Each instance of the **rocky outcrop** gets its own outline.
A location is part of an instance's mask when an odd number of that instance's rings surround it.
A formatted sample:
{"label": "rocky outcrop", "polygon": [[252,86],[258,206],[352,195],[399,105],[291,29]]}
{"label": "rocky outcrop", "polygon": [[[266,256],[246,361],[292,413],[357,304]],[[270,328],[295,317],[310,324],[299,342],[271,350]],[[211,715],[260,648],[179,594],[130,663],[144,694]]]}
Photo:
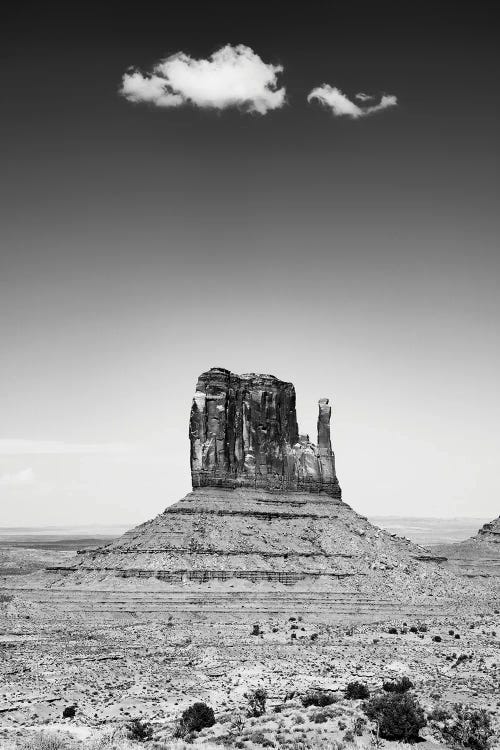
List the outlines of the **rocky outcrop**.
{"label": "rocky outcrop", "polygon": [[342,496],[335,470],[335,461],[330,439],[331,408],[328,399],[319,400],[318,445],[311,443],[308,436],[299,434],[296,413],[296,398],[293,384],[281,381],[272,375],[254,374],[237,375],[223,368],[213,368],[199,377],[190,415],[191,470],[193,488],[210,486],[227,488],[250,487],[271,491],[324,492],[337,499]]}
{"label": "rocky outcrop", "polygon": [[468,578],[493,578],[500,579],[500,516],[482,526],[476,535],[463,541],[444,545],[433,545],[432,549],[437,553],[446,556],[452,569]]}
{"label": "rocky outcrop", "polygon": [[478,533],[478,538],[487,541],[500,544],[500,516],[490,522],[485,524],[481,528]]}

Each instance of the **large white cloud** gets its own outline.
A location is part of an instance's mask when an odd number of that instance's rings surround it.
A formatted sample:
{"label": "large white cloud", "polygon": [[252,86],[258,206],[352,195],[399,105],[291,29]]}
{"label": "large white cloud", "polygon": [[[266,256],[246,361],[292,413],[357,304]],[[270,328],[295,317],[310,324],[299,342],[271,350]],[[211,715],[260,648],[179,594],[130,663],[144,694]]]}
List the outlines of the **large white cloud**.
{"label": "large white cloud", "polygon": [[266,63],[249,47],[241,45],[235,47],[228,45],[213,53],[208,59],[195,59],[181,51],[156,64],[151,73],[144,74],[137,70],[132,70],[124,74],[120,93],[131,102],[147,102],[159,107],[176,107],[186,104],[215,109],[238,108],[245,111],[263,114],[283,106],[285,102],[286,88],[278,88],[278,76],[283,70],[282,66]]}
{"label": "large white cloud", "polygon": [[[329,108],[334,116],[343,116],[355,119],[367,116],[396,105],[398,99],[393,95],[383,95],[379,103],[374,105],[366,106],[360,106],[351,100],[337,88],[331,86],[327,84],[315,88],[310,92],[307,98],[308,102],[315,100],[325,107]],[[360,101],[365,102],[375,98],[361,92],[354,97]]]}

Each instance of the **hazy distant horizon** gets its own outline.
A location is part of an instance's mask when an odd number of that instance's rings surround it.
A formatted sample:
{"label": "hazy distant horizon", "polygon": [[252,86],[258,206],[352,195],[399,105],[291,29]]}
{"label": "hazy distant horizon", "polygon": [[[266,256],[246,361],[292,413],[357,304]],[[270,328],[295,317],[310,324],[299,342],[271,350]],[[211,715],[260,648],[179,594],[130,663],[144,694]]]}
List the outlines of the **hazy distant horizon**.
{"label": "hazy distant horizon", "polygon": [[[93,524],[83,524],[73,525],[63,524],[59,525],[53,524],[44,525],[4,526],[0,526],[0,534],[4,532],[15,531],[44,530],[48,531],[53,530],[85,530],[94,531],[98,529],[129,529],[144,522],[146,519],[138,520],[129,524],[123,524],[118,522],[102,524],[97,523]],[[441,521],[448,522],[452,521],[457,522],[463,522],[467,524],[476,521],[481,524],[485,523],[492,519],[484,517],[472,516],[453,516],[447,517],[423,516],[372,515],[367,517],[374,522],[374,519],[380,520],[394,521],[403,520],[409,523],[413,521],[432,521],[437,522]]]}

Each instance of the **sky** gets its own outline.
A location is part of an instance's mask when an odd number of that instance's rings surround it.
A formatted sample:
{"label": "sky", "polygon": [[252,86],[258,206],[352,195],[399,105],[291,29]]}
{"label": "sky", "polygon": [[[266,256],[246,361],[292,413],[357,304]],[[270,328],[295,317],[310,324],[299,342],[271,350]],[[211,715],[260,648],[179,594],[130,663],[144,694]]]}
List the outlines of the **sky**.
{"label": "sky", "polygon": [[[293,7],[289,2],[146,4],[76,2],[12,3],[3,14],[1,38],[0,337],[2,354],[0,400],[0,525],[132,524],[151,518],[189,491],[188,414],[198,375],[215,365],[242,372],[267,372],[296,385],[300,430],[315,436],[318,398],[329,397],[333,405],[333,442],[344,500],[365,515],[496,517],[499,512],[500,394],[498,202],[498,56],[492,3],[310,2]],[[225,47],[237,73],[213,55]]]}

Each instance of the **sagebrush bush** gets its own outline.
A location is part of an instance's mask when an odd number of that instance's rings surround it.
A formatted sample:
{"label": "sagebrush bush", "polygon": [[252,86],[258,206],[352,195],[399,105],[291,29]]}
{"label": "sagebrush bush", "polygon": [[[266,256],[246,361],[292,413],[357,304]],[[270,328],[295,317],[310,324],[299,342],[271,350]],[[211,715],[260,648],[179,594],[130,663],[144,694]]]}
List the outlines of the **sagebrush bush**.
{"label": "sagebrush bush", "polygon": [[354,681],[347,684],[345,691],[345,697],[350,700],[363,699],[369,698],[370,694],[369,690],[366,684],[358,681]]}
{"label": "sagebrush bush", "polygon": [[259,717],[265,713],[267,697],[267,693],[265,689],[261,688],[257,688],[256,690],[251,691],[248,697],[248,707],[249,715],[255,717]]}
{"label": "sagebrush bush", "polygon": [[43,731],[26,739],[16,746],[16,749],[21,750],[72,750],[74,746],[72,742],[68,738],[64,738],[59,735],[49,732],[45,732]]}
{"label": "sagebrush bush", "polygon": [[379,734],[382,739],[395,740],[412,743],[418,740],[419,730],[426,725],[426,721],[423,710],[418,702],[409,692],[404,693],[387,693],[375,696],[369,701],[364,704],[363,708],[367,716],[378,725]]}
{"label": "sagebrush bush", "polygon": [[322,723],[326,723],[328,719],[328,718],[324,712],[319,711],[314,713],[312,717],[312,721],[317,724]]}
{"label": "sagebrush bush", "polygon": [[478,709],[460,704],[456,704],[454,708],[453,714],[445,723],[444,729],[442,731],[444,738],[455,747],[471,748],[473,750],[487,750],[494,733],[491,724],[491,717],[485,709]]}
{"label": "sagebrush bush", "polygon": [[357,717],[354,722],[353,726],[353,730],[354,734],[358,736],[362,736],[364,728],[366,724],[366,720],[362,717]]}
{"label": "sagebrush bush", "polygon": [[434,721],[439,722],[443,722],[450,718],[450,714],[448,710],[444,709],[443,707],[437,706],[428,714],[428,718]]}
{"label": "sagebrush bush", "polygon": [[384,681],[383,686],[384,691],[388,692],[399,693],[404,693],[413,688],[414,686],[408,677],[404,676],[399,680],[393,681]]}
{"label": "sagebrush bush", "polygon": [[148,723],[143,721],[138,718],[133,718],[126,726],[127,734],[128,738],[138,742],[145,742],[151,740],[153,733],[153,727]]}
{"label": "sagebrush bush", "polygon": [[301,697],[301,701],[304,707],[314,706],[323,707],[331,705],[337,701],[335,694],[329,691],[309,691]]}
{"label": "sagebrush bush", "polygon": [[180,736],[199,731],[204,728],[213,726],[216,723],[213,709],[204,702],[196,702],[183,711],[179,726],[179,732]]}

